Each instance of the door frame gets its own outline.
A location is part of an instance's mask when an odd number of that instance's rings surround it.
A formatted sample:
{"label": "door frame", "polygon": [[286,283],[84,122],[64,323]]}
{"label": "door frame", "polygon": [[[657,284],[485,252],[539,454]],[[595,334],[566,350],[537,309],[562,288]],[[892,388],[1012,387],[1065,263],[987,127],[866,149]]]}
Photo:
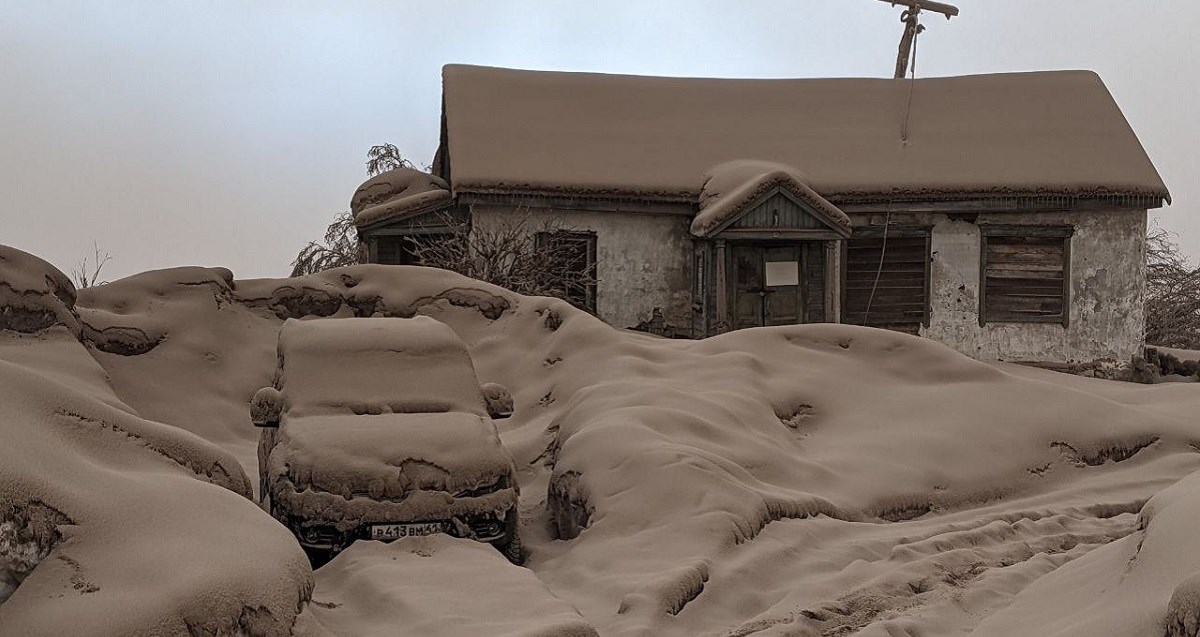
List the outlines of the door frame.
{"label": "door frame", "polygon": [[[765,263],[765,253],[768,249],[781,247],[798,249],[799,307],[797,324],[808,323],[808,311],[812,303],[808,282],[808,274],[805,270],[809,252],[816,250],[824,253],[822,279],[824,285],[823,296],[825,321],[832,321],[829,299],[831,286],[830,278],[835,261],[829,259],[832,241],[826,240],[798,239],[738,240],[718,241],[717,252],[718,263],[723,265],[723,272],[718,273],[718,281],[724,289],[718,291],[718,298],[724,301],[717,313],[718,325],[723,325],[726,330],[736,329],[738,290],[736,254],[738,247],[751,246],[759,251],[761,264]],[[764,304],[760,301],[759,309],[760,325],[765,323]],[[760,274],[766,275],[761,270],[766,267],[760,264]]]}

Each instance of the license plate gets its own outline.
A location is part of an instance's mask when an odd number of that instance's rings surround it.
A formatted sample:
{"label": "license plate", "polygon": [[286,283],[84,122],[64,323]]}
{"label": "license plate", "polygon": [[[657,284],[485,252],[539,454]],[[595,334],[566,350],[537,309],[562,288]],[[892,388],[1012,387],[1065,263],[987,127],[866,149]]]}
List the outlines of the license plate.
{"label": "license plate", "polygon": [[370,530],[370,539],[375,540],[391,540],[408,537],[426,536],[445,532],[448,523],[442,522],[426,522],[424,523],[389,524],[371,525]]}

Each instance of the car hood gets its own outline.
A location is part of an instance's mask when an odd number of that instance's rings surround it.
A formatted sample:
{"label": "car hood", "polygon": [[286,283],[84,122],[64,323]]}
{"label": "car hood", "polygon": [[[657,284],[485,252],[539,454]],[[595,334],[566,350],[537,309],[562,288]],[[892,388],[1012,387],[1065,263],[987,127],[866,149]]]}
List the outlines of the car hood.
{"label": "car hood", "polygon": [[309,490],[340,495],[347,499],[366,496],[372,499],[399,501],[415,490],[436,490],[452,494],[492,482],[503,475],[511,484],[515,476],[513,459],[501,444],[492,421],[473,414],[449,411],[445,413],[412,413],[369,415],[316,415],[290,419],[285,415],[267,465],[271,481],[284,478],[297,491]]}

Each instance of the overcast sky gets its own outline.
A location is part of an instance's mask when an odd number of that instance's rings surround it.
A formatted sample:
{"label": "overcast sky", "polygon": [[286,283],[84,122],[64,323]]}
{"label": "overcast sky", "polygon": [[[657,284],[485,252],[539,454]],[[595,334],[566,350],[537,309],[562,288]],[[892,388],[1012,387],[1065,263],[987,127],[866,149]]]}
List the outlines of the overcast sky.
{"label": "overcast sky", "polygon": [[[538,69],[717,77],[890,77],[900,31],[899,10],[877,0],[569,1],[301,2],[297,1],[109,2],[0,0],[0,243],[27,250],[69,271],[96,244],[115,257],[104,270],[107,278],[176,265],[226,266],[240,278],[286,275],[298,247],[319,235],[365,177],[365,151],[372,144],[390,140],[418,164],[430,162],[438,141],[441,65],[463,63]],[[961,15],[950,22],[931,14],[919,43],[919,77],[1044,69],[1094,69],[1104,78],[1173,194],[1174,205],[1152,214],[1200,261],[1200,115],[1200,0],[960,0]]]}

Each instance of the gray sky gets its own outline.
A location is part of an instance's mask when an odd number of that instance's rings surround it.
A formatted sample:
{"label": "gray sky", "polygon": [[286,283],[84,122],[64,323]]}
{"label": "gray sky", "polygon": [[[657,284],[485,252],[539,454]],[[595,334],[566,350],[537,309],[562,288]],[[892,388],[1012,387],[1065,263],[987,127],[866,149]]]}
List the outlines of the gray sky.
{"label": "gray sky", "polygon": [[[430,162],[438,141],[441,65],[454,62],[539,69],[718,77],[889,77],[901,28],[898,10],[876,0],[620,1],[605,2],[461,0],[431,2],[169,1],[78,2],[0,0],[0,242],[32,252],[69,271],[96,243],[115,257],[104,270],[109,279],[149,269],[186,265],[229,266],[239,278],[286,275],[298,247],[319,235],[365,177],[365,150],[373,144],[390,140],[418,164]],[[1046,69],[1095,69],[1106,82],[1174,195],[1174,205],[1151,215],[1177,234],[1184,249],[1200,261],[1200,132],[1194,121],[1200,90],[1200,3],[1195,0],[959,0],[962,14],[950,22],[931,14],[919,43],[918,76]]]}

